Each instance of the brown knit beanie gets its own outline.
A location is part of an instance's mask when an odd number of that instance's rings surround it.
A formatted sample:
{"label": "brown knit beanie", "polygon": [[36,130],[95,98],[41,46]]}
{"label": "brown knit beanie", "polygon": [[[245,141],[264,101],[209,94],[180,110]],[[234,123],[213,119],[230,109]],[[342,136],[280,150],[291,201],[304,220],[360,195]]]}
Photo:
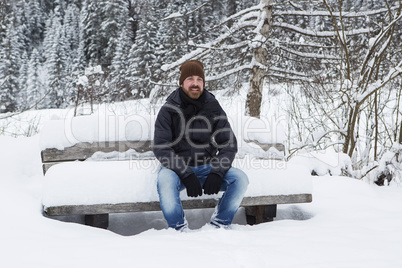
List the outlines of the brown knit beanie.
{"label": "brown knit beanie", "polygon": [[181,74],[179,80],[179,85],[181,86],[186,78],[193,75],[196,75],[202,78],[204,82],[204,87],[205,85],[205,80],[204,69],[203,65],[200,61],[196,60],[190,60],[183,63],[182,64],[179,69],[180,69]]}

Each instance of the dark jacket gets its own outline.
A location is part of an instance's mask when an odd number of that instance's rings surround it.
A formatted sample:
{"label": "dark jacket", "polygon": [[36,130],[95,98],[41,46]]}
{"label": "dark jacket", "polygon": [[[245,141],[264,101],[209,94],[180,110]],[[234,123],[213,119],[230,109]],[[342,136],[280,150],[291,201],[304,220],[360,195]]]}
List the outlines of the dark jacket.
{"label": "dark jacket", "polygon": [[194,117],[186,119],[183,110],[178,88],[168,97],[166,102],[159,111],[155,124],[155,128],[153,150],[154,154],[164,167],[171,169],[177,173],[182,180],[193,172],[189,166],[195,166],[210,163],[212,164],[211,173],[215,173],[223,177],[229,169],[237,152],[237,141],[228,121],[225,113],[215,98],[213,94],[204,89],[206,95],[202,107]]}

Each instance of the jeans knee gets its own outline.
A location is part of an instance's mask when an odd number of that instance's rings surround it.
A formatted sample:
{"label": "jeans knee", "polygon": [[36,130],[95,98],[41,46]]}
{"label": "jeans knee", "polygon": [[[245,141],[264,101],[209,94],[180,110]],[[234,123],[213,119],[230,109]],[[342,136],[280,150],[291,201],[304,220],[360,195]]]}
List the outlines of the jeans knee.
{"label": "jeans knee", "polygon": [[232,168],[234,173],[234,175],[236,178],[236,180],[239,184],[247,186],[249,183],[248,177],[246,173],[243,171],[237,168]]}
{"label": "jeans knee", "polygon": [[166,168],[162,168],[159,172],[157,180],[157,187],[158,193],[161,193],[162,191],[178,189],[180,184],[180,180],[175,172],[171,170]]}
{"label": "jeans knee", "polygon": [[239,170],[238,179],[238,183],[244,187],[244,189],[245,187],[246,189],[249,184],[249,180],[247,174],[241,170]]}
{"label": "jeans knee", "polygon": [[239,169],[232,167],[228,172],[225,178],[228,185],[232,185],[234,186],[241,191],[245,191],[247,189],[249,182],[249,180],[247,174],[243,171]]}

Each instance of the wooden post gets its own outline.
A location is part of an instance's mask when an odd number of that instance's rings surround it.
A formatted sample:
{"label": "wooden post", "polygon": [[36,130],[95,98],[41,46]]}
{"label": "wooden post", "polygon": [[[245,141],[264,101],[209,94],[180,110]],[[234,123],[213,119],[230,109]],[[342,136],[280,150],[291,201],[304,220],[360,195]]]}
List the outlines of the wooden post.
{"label": "wooden post", "polygon": [[109,220],[109,215],[107,214],[98,214],[94,215],[85,215],[85,225],[91,226],[99,228],[106,229],[108,228]]}
{"label": "wooden post", "polygon": [[277,205],[275,204],[271,204],[273,205],[264,205],[250,206],[245,208],[246,212],[246,216],[247,224],[251,225],[258,224],[265,222],[269,222],[273,220],[276,216],[277,209]]}
{"label": "wooden post", "polygon": [[277,210],[277,205],[275,204],[271,205],[265,205],[264,208],[264,222],[268,222],[273,221],[276,216]]}

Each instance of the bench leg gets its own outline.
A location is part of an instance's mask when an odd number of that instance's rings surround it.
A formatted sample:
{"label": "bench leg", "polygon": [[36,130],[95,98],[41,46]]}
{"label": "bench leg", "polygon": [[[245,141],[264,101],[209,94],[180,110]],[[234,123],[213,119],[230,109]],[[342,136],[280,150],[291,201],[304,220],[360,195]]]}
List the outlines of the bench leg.
{"label": "bench leg", "polygon": [[109,215],[107,214],[98,214],[94,215],[85,215],[85,225],[91,226],[99,228],[106,229],[108,228],[109,220]]}
{"label": "bench leg", "polygon": [[268,222],[273,221],[276,216],[277,212],[277,204],[272,204],[274,205],[266,205],[264,208],[264,222]]}
{"label": "bench leg", "polygon": [[258,224],[260,223],[273,221],[274,217],[276,217],[277,205],[275,204],[271,204],[273,205],[267,205],[253,206],[247,207],[245,208],[246,212],[246,216],[247,224],[251,225]]}

